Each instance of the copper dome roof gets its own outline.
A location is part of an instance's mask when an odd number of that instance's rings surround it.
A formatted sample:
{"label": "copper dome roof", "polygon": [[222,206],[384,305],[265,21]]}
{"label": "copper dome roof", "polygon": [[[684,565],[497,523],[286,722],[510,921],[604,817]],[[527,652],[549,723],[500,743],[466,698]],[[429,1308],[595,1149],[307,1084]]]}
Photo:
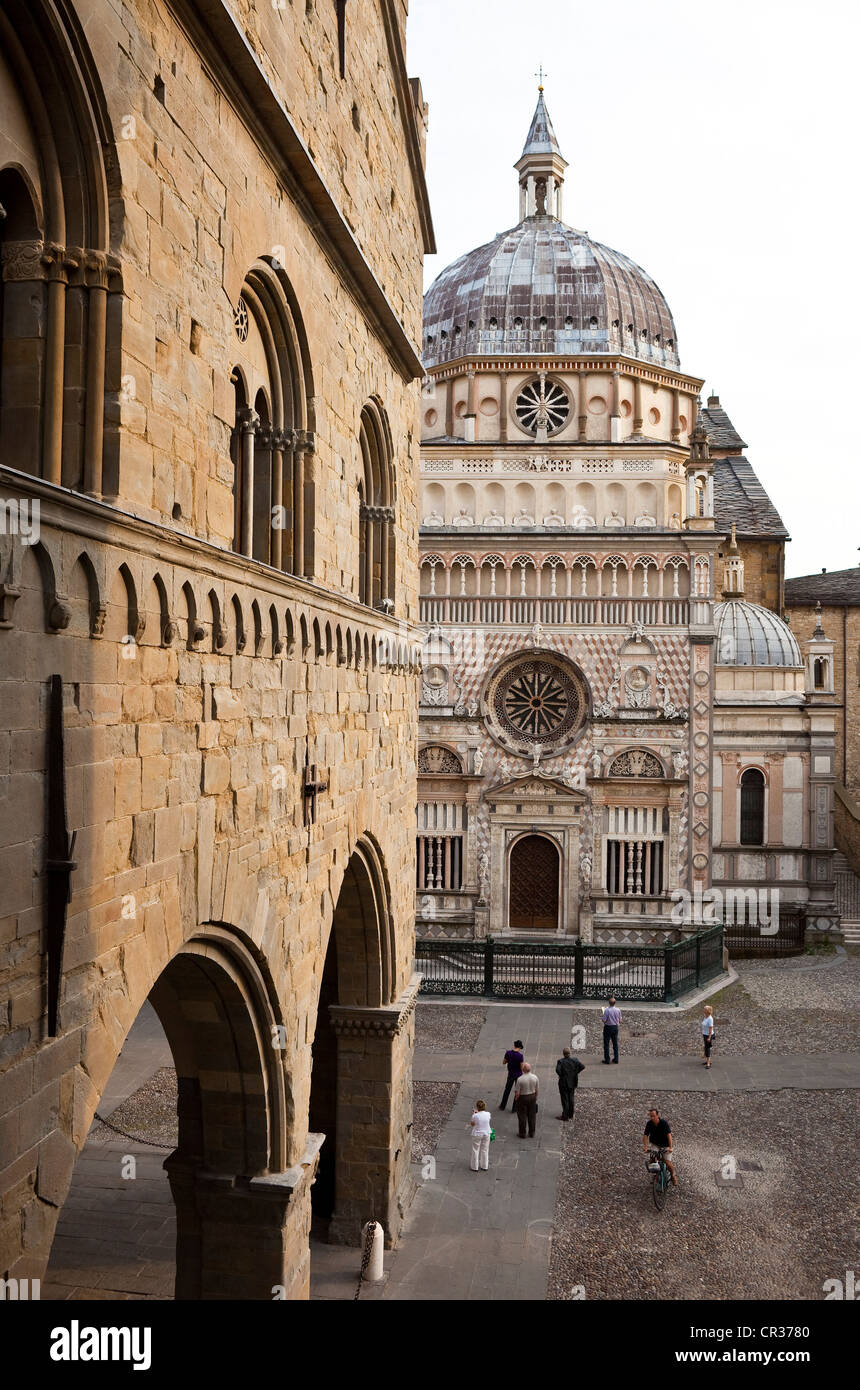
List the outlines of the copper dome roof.
{"label": "copper dome roof", "polygon": [[678,367],[677,337],[670,309],[655,282],[629,258],[597,242],[551,215],[528,216],[518,225],[455,261],[437,276],[424,298],[423,362],[427,368],[461,357],[546,353],[568,355],[622,354],[655,364]]}

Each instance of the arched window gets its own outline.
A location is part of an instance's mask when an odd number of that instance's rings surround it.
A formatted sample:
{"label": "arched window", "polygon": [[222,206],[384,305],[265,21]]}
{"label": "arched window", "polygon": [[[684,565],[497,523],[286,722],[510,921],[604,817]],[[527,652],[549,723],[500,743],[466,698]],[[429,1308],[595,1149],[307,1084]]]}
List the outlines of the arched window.
{"label": "arched window", "polygon": [[825,690],[828,684],[827,675],[827,660],[824,658],[815,658],[814,663],[814,689],[819,690]]}
{"label": "arched window", "polygon": [[[78,50],[85,47],[76,19],[66,20],[67,7],[38,0],[0,5],[0,51],[3,55],[3,117],[0,143],[0,460],[7,466],[98,497],[116,494],[120,392],[119,335],[120,262],[110,253],[111,226],[123,224],[116,155],[94,62],[81,63]],[[131,392],[134,377],[122,378]],[[105,421],[106,402],[114,406]]]}
{"label": "arched window", "polygon": [[359,435],[362,464],[362,473],[359,488],[360,549],[359,592],[360,601],[373,608],[393,609],[395,574],[395,553],[394,520],[395,486],[391,438],[387,418],[381,404],[375,399],[367,403],[361,413]]}
{"label": "arched window", "polygon": [[762,845],[764,841],[765,797],[765,777],[759,768],[749,768],[742,774],[740,786],[741,813],[740,818],[740,844],[745,845]]}
{"label": "arched window", "polygon": [[249,271],[234,314],[234,364],[231,379],[236,395],[234,423],[230,451],[234,466],[234,550],[276,568],[307,577],[314,573],[314,491],[311,405],[313,390],[304,332],[294,297],[283,273],[262,258]]}

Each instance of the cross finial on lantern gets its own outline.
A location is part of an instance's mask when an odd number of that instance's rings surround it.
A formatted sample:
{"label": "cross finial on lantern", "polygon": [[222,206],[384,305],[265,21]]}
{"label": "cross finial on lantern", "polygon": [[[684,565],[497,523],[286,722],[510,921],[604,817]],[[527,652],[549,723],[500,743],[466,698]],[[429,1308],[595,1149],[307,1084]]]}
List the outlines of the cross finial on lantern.
{"label": "cross finial on lantern", "polygon": [[538,77],[539,85],[539,91],[543,93],[543,85],[544,77],[547,75],[544,71],[541,63],[538,70],[534,75]]}

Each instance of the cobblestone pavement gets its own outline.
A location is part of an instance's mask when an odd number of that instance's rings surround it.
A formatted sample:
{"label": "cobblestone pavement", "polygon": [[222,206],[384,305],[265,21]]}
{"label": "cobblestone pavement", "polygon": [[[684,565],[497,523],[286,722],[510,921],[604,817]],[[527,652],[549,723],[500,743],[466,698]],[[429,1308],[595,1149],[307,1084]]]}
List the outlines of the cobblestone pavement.
{"label": "cobblestone pavement", "polygon": [[486,1008],[469,1004],[463,1005],[449,1005],[421,1000],[416,1007],[416,1049],[425,1052],[472,1052],[486,1018]]}
{"label": "cobblestone pavement", "polygon": [[[855,1167],[856,1093],[840,1091],[697,1094],[674,1092],[660,1094],[660,1112],[670,1120],[677,1147],[679,1188],[670,1192],[665,1209],[658,1213],[650,1194],[641,1141],[647,1101],[640,1092],[592,1091],[578,1095],[574,1124],[564,1127],[547,1297],[599,1299],[823,1299],[823,1282],[857,1266],[858,1240]],[[727,1184],[717,1178],[727,1155],[740,1161],[736,1180]]]}
{"label": "cobblestone pavement", "polygon": [[433,1154],[445,1124],[456,1101],[460,1087],[458,1082],[415,1081],[413,1085],[412,1161],[419,1164],[425,1156]]}

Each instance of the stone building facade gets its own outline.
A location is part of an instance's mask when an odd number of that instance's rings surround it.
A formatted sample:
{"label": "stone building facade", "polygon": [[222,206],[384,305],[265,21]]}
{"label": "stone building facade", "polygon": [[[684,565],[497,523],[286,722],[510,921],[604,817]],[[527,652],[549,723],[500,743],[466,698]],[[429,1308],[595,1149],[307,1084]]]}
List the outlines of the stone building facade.
{"label": "stone building facade", "polygon": [[421,698],[417,872],[419,933],[436,937],[556,933],[606,943],[662,942],[690,929],[672,917],[673,893],[780,886],[784,906],[808,909],[811,931],[832,929],[832,712],[807,685],[803,656],[779,615],[786,530],[743,453],[745,446],[716,396],[699,410],[701,379],[682,372],[673,316],[659,288],[636,263],[560,220],[566,166],[541,93],[517,168],[520,221],[444,270],[425,295],[421,468],[421,618],[427,632]]}
{"label": "stone building facade", "polygon": [[406,0],[250,5],[241,0],[126,1],[7,0],[0,11],[0,252],[3,274],[0,373],[0,943],[0,1275],[42,1276],[59,1210],[106,1081],[143,1000],[153,1001],[171,1045],[179,1079],[179,1146],[167,1164],[177,1209],[177,1297],[306,1297],[312,1182],[331,1239],[352,1242],[372,1215],[395,1240],[409,1183],[413,979],[415,745],[418,677],[416,491],[421,259],[433,243],[422,168],[426,108],[404,65]]}

